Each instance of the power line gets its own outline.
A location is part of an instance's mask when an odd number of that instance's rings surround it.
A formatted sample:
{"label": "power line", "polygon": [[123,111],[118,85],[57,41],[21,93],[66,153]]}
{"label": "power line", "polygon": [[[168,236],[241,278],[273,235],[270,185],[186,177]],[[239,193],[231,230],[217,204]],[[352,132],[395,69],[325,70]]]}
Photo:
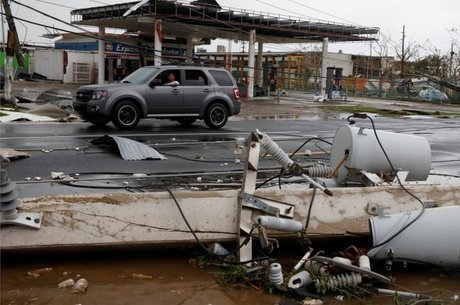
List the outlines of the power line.
{"label": "power line", "polygon": [[[202,14],[207,17],[213,20],[221,23],[227,26],[235,29],[239,31],[240,32],[245,33],[249,35],[249,31],[244,30],[227,22],[220,20],[204,13],[204,14],[200,11],[189,8],[193,11]],[[267,38],[263,38],[269,43],[273,43],[276,44],[276,42]],[[297,50],[286,46],[285,45],[286,49],[289,49],[293,51],[295,51]]]}
{"label": "power line", "polygon": [[49,4],[60,7],[70,9],[77,9],[74,7],[72,7],[61,4],[51,2],[43,0],[35,0],[35,1],[43,3]]}
{"label": "power line", "polygon": [[88,0],[88,1],[100,4],[109,5],[110,5],[110,3],[106,3],[101,1],[93,0]]}
{"label": "power line", "polygon": [[[111,39],[107,39],[106,37],[102,38],[97,35],[95,35],[88,31],[84,30],[84,32],[75,32],[61,28],[55,27],[56,26],[51,27],[48,25],[41,23],[39,23],[15,16],[12,16],[14,19],[45,28],[53,28],[53,29],[67,33],[73,34],[79,36],[101,40],[107,42],[116,43],[128,46],[133,48],[142,49],[143,51],[154,52],[158,52],[154,50],[149,48],[137,45],[122,42]],[[161,56],[154,53],[153,56],[158,57],[156,56],[160,57]],[[2,15],[7,15],[4,13],[0,13]]]}
{"label": "power line", "polygon": [[78,29],[85,32],[89,32],[87,30],[78,26],[74,25],[56,17],[50,15],[44,12],[25,4],[19,2],[15,0],[10,0],[10,1],[19,5],[27,8],[33,11],[43,15],[47,17],[57,21],[63,23],[67,25]]}
{"label": "power line", "polygon": [[285,11],[289,13],[292,13],[299,16],[304,17],[305,17],[304,15],[300,14],[297,12],[296,12],[289,10],[276,6],[272,4],[270,4],[260,0],[255,0],[258,2],[266,5],[272,7],[276,8],[280,10]]}
{"label": "power line", "polygon": [[318,12],[329,16],[333,17],[351,24],[362,26],[362,25],[356,23],[340,17],[334,15],[324,11],[322,11],[298,2],[293,0],[288,0],[288,1],[301,6]]}

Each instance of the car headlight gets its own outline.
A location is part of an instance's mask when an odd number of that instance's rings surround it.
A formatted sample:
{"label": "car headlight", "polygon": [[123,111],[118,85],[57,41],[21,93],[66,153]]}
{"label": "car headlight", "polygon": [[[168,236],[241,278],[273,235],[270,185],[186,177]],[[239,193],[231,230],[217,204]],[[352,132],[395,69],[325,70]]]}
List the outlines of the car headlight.
{"label": "car headlight", "polygon": [[107,91],[103,90],[100,90],[93,92],[91,96],[91,100],[97,100],[107,96]]}

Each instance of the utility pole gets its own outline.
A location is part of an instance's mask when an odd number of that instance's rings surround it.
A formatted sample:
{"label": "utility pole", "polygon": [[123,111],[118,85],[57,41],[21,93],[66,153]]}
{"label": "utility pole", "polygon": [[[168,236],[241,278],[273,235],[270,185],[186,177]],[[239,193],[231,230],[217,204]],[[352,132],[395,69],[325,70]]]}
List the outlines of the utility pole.
{"label": "utility pole", "polygon": [[19,40],[13,17],[11,11],[9,4],[7,0],[2,0],[3,7],[5,12],[7,22],[9,28],[7,41],[5,71],[5,92],[4,96],[6,101],[15,104],[12,98],[12,84],[14,76],[13,75],[13,66],[14,54],[16,57],[20,66],[24,66],[24,61],[23,57],[21,53]]}
{"label": "utility pole", "polygon": [[405,52],[405,45],[404,47],[405,41],[405,25],[403,25],[402,40],[402,45],[401,62],[401,78],[404,78],[404,70]]}
{"label": "utility pole", "polygon": [[453,57],[455,53],[453,50],[454,45],[455,44],[451,43],[451,49],[449,63],[449,71],[448,76],[451,81],[453,78],[453,69],[452,71],[453,63]]}

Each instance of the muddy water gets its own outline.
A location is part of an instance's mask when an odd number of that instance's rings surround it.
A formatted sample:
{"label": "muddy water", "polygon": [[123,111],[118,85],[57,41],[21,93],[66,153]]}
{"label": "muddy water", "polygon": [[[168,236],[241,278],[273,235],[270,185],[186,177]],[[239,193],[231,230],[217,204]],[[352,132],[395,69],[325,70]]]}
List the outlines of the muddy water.
{"label": "muddy water", "polygon": [[[293,299],[289,296],[275,293],[271,294],[256,285],[222,285],[217,282],[222,269],[215,267],[198,268],[189,258],[197,258],[197,252],[188,250],[153,252],[144,250],[116,252],[110,251],[94,253],[68,253],[20,256],[14,255],[2,255],[1,284],[1,305],[26,304],[70,305],[79,304],[137,304],[186,305],[190,304],[219,305],[248,304],[254,305],[285,304],[300,304],[300,299]],[[434,268],[411,267],[404,269],[400,266],[396,266],[396,270],[385,274],[396,278],[394,283],[380,287],[425,293],[444,304],[456,304],[449,298],[460,293],[460,273]],[[349,299],[342,301],[336,300],[337,292],[322,297],[325,304],[398,304],[393,298],[380,296]],[[59,283],[70,278],[74,279],[85,278],[89,284],[87,290],[82,293],[72,293],[72,288],[58,288]],[[293,262],[292,258],[282,257],[281,262]]]}

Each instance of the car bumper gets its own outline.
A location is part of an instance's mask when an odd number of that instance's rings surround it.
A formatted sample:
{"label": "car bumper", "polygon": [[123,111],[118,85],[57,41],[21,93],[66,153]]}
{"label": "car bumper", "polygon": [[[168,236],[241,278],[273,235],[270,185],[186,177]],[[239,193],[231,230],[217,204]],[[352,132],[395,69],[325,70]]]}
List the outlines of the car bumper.
{"label": "car bumper", "polygon": [[110,114],[105,113],[104,108],[104,102],[102,101],[87,101],[89,102],[74,101],[73,104],[74,111],[80,115],[82,119],[102,119],[109,118]]}
{"label": "car bumper", "polygon": [[241,110],[241,102],[237,101],[239,102],[235,102],[233,105],[233,115],[239,114]]}

